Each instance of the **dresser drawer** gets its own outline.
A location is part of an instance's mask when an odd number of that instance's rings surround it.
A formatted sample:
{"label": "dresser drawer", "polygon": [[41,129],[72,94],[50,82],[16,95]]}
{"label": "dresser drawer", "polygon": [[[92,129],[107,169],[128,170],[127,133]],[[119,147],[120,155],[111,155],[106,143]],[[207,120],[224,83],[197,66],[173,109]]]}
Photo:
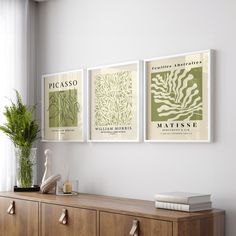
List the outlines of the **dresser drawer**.
{"label": "dresser drawer", "polygon": [[11,198],[4,197],[0,197],[0,236],[39,236],[39,206],[38,202],[22,200]]}
{"label": "dresser drawer", "polygon": [[[132,216],[113,213],[104,212],[100,212],[100,236],[127,236],[131,235],[129,234],[133,226],[137,221],[137,236],[172,236],[172,222],[157,220],[147,218],[137,217]],[[135,228],[135,224],[134,226],[133,230]]]}
{"label": "dresser drawer", "polygon": [[173,236],[225,236],[225,211],[217,209],[195,212],[181,212],[156,209],[153,201],[126,199],[88,194],[80,194],[76,196],[64,197],[66,196],[56,196],[52,194],[26,193],[0,192],[0,236],[96,236]]}
{"label": "dresser drawer", "polygon": [[42,227],[42,235],[45,236],[67,236],[65,235],[72,236],[96,236],[96,210],[90,210],[58,205],[42,203],[41,211]]}

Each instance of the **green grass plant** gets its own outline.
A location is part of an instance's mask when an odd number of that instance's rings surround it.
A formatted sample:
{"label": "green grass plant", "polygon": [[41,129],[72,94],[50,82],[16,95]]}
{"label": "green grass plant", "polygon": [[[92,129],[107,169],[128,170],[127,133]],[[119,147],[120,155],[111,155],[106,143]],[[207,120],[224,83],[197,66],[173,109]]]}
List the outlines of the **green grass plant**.
{"label": "green grass plant", "polygon": [[28,106],[22,103],[22,99],[18,91],[16,91],[16,102],[11,101],[10,105],[5,107],[4,115],[6,119],[6,123],[0,126],[0,130],[8,136],[13,143],[16,149],[17,157],[18,171],[17,175],[20,185],[22,185],[18,187],[30,187],[32,184],[33,172],[32,168],[34,163],[31,159],[31,149],[34,142],[37,138],[39,131],[39,125],[34,117],[34,113],[37,106]]}

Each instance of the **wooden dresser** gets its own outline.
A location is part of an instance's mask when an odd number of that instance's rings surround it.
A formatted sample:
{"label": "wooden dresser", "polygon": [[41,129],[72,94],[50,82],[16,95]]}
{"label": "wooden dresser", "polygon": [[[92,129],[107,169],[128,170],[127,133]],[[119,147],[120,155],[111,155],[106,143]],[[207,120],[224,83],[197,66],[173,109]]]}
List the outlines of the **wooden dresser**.
{"label": "wooden dresser", "polygon": [[224,220],[225,214],[223,210],[214,209],[212,210],[194,213],[189,213],[156,209],[154,206],[154,202],[150,201],[128,199],[85,194],[80,194],[77,196],[62,196],[48,195],[37,193],[24,193],[2,192],[0,195],[0,236],[83,236],[126,236],[130,235],[139,236],[224,236]]}

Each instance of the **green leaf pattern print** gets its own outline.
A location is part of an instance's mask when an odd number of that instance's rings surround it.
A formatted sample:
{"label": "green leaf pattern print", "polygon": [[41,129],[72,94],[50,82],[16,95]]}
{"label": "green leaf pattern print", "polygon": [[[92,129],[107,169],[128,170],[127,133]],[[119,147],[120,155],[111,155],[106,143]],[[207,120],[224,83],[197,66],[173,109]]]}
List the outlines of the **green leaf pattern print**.
{"label": "green leaf pattern print", "polygon": [[71,90],[67,90],[52,92],[49,93],[49,105],[48,109],[49,115],[49,127],[76,127],[78,122],[78,114],[80,110],[80,106],[77,100],[77,89],[69,89]]}
{"label": "green leaf pattern print", "polygon": [[203,109],[202,98],[202,66],[197,68],[187,69],[178,69],[169,71],[154,73],[151,74],[151,121],[181,121],[198,120],[202,120]]}
{"label": "green leaf pattern print", "polygon": [[98,74],[95,79],[95,126],[116,126],[131,125],[133,118],[132,85],[132,71],[121,71],[121,72],[101,74]]}

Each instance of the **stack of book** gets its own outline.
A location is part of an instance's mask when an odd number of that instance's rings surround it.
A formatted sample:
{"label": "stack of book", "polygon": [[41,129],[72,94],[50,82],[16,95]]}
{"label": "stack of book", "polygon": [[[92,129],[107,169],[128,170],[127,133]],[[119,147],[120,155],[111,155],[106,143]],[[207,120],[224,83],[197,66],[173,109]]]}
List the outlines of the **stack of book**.
{"label": "stack of book", "polygon": [[155,207],[157,208],[174,210],[181,211],[191,212],[207,210],[211,209],[212,205],[211,199],[211,195],[209,194],[201,194],[182,192],[170,192],[168,193],[164,193],[156,194],[155,197]]}

